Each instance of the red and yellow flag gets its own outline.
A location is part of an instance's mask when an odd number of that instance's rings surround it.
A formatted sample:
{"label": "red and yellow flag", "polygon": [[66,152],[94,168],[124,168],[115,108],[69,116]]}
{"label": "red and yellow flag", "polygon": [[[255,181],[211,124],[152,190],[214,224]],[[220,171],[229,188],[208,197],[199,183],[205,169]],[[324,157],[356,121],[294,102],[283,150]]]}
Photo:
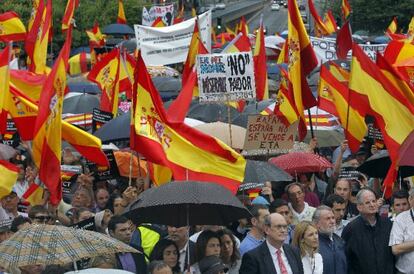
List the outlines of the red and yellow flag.
{"label": "red and yellow flag", "polygon": [[41,91],[46,80],[47,76],[43,74],[36,74],[28,71],[22,70],[10,70],[10,86],[15,88],[24,94],[34,102],[38,102],[40,98]]}
{"label": "red and yellow flag", "polygon": [[174,18],[173,23],[173,24],[177,24],[183,22],[184,20],[184,4],[182,3],[179,8],[179,10],[176,17]]}
{"label": "red and yellow flag", "polygon": [[0,54],[0,78],[2,81],[0,84],[0,134],[5,134],[7,127],[7,111],[6,104],[8,101],[9,87],[10,77],[9,66],[10,54],[11,54],[10,50],[10,46],[6,46]]}
{"label": "red and yellow flag", "polygon": [[43,205],[44,203],[44,188],[36,183],[34,182],[32,182],[29,186],[29,187],[26,191],[22,196],[25,200],[25,201],[29,202],[31,206],[39,205]]}
{"label": "red and yellow flag", "polygon": [[0,41],[6,42],[11,41],[24,41],[26,38],[26,30],[24,25],[17,14],[12,11],[11,11],[1,14],[0,15]]}
{"label": "red and yellow flag", "polygon": [[48,0],[45,8],[42,0],[39,3],[38,10],[31,29],[26,38],[25,46],[28,56],[28,67],[29,71],[34,72],[38,74],[43,74],[47,72],[46,64],[47,54],[47,50],[49,39],[50,34],[51,36],[52,12],[52,1]]}
{"label": "red and yellow flag", "polygon": [[88,80],[95,82],[99,86],[102,91],[102,93],[100,105],[100,109],[104,111],[110,112],[116,115],[118,110],[119,84],[120,57],[120,52],[119,48],[115,48],[110,52],[99,62],[94,66],[88,75]]}
{"label": "red and yellow flag", "polygon": [[200,35],[198,25],[198,21],[196,20],[194,27],[194,29],[187,56],[184,66],[182,76],[182,85],[184,86],[187,81],[190,74],[196,61],[196,56],[199,54],[208,54],[208,50],[205,47],[200,37]]}
{"label": "red and yellow flag", "polygon": [[269,98],[268,89],[268,83],[266,57],[266,53],[264,39],[264,29],[262,23],[257,33],[256,38],[256,43],[254,51],[254,71],[255,75],[256,93],[256,97],[258,101],[264,100]]}
{"label": "red and yellow flag", "polygon": [[152,24],[151,27],[164,27],[166,26],[161,17],[157,17]]}
{"label": "red and yellow flag", "polygon": [[[91,64],[90,55],[85,52],[80,53],[73,56],[69,59],[69,73],[71,76],[80,74],[88,72]],[[89,69],[88,67],[89,64]]]}
{"label": "red and yellow flag", "polygon": [[[287,38],[289,53],[288,73],[291,84],[289,87],[293,90],[295,104],[299,113],[303,120],[305,120],[304,115],[304,110],[317,105],[316,100],[312,94],[307,82],[306,77],[318,64],[317,59],[312,47],[301,17],[295,0],[288,0],[288,40]],[[306,136],[306,132],[299,132],[299,140],[303,140]]]}
{"label": "red and yellow flag", "polygon": [[62,197],[62,189],[60,175],[61,149],[61,143],[62,127],[61,122],[63,99],[66,87],[66,73],[71,43],[71,28],[68,29],[68,37],[46,81],[40,97],[39,106],[43,106],[39,110],[35,125],[33,144],[33,158],[36,165],[39,169],[39,178],[47,187],[50,192],[50,201],[53,205],[57,205],[60,201]]}
{"label": "red and yellow flag", "polygon": [[352,34],[350,24],[348,19],[337,33],[336,44],[336,51],[338,59],[346,59],[347,55],[349,51],[352,47]]}
{"label": "red and yellow flag", "polygon": [[1,173],[0,180],[0,199],[4,197],[5,196],[10,194],[16,182],[18,176],[19,168],[9,162],[4,160],[0,160],[0,175]]}
{"label": "red and yellow flag", "polygon": [[320,74],[320,78],[318,86],[318,107],[323,110],[330,113],[335,116],[339,116],[338,115],[333,99],[332,95],[330,91],[333,88],[331,83],[326,80],[325,78],[328,70],[327,65],[328,64],[322,64],[321,67]]}
{"label": "red and yellow flag", "polygon": [[414,130],[414,109],[405,97],[401,93],[387,78],[362,50],[358,45],[353,44],[353,53],[351,74],[349,84],[349,89],[355,94],[365,98],[369,106],[369,110],[376,120],[376,122],[380,128],[392,162],[390,169],[384,181],[384,186],[386,189],[386,196],[389,197],[392,192],[393,184],[397,174],[396,170],[397,166],[398,153],[400,146],[411,132]]}
{"label": "red and yellow flag", "polygon": [[249,31],[247,23],[244,16],[242,16],[239,24],[238,25],[236,34],[242,32],[244,36],[248,37]]}
{"label": "red and yellow flag", "polygon": [[[28,26],[27,31],[30,32],[38,11],[39,9],[39,4],[40,0],[32,0],[32,7],[30,17],[28,22]],[[43,2],[42,5],[44,4]]]}
{"label": "red and yellow flag", "polygon": [[349,95],[348,88],[333,75],[325,65],[321,65],[320,80],[323,84],[325,88],[322,93],[327,93],[327,95],[331,100],[334,109],[334,113],[330,109],[320,108],[331,113],[339,118],[343,128],[344,128],[346,137],[350,148],[353,153],[357,152],[367,132],[367,127],[365,123],[365,116],[357,111],[358,110],[353,107],[359,103]]}
{"label": "red and yellow flag", "polygon": [[101,33],[98,22],[95,22],[94,26],[92,29],[88,30],[86,30],[86,32],[89,38],[89,44],[91,48],[100,48],[104,46],[105,44],[105,38],[106,36]]}
{"label": "red and yellow flag", "polygon": [[346,20],[349,16],[351,12],[351,7],[348,1],[349,0],[342,0],[341,5],[341,7],[343,15],[344,20]]}
{"label": "red and yellow flag", "polygon": [[66,6],[64,15],[62,19],[62,31],[66,31],[69,28],[72,23],[72,19],[73,19],[76,8],[79,6],[79,0],[67,0],[67,4]]}
{"label": "red and yellow flag", "polygon": [[408,39],[410,39],[412,41],[414,37],[414,15],[411,19],[411,20],[408,26],[407,35]]}
{"label": "red and yellow flag", "polygon": [[314,5],[312,0],[308,0],[308,4],[309,8],[311,14],[314,19],[315,25],[315,31],[318,35],[319,36],[326,36],[336,32],[336,23],[332,15],[331,11],[329,11],[326,15],[325,21],[320,17]]}
{"label": "red and yellow flag", "polygon": [[[218,176],[239,182],[243,181],[246,162],[244,158],[219,140],[204,134],[192,128],[181,122],[173,122],[169,120],[164,110],[161,98],[159,94],[154,87],[143,60],[139,53],[135,76],[136,78],[134,91],[136,95],[134,99],[133,117],[134,125],[131,129],[132,138],[135,144],[140,144],[133,148],[146,157],[148,161],[168,167],[172,170],[175,179],[181,180],[186,178],[186,170],[195,172],[199,172],[213,176]],[[224,186],[234,192],[237,190],[238,184],[224,184]]]}
{"label": "red and yellow flag", "polygon": [[120,24],[127,24],[127,22],[126,18],[123,4],[123,0],[118,0],[118,10],[117,23]]}
{"label": "red and yellow flag", "polygon": [[396,33],[398,25],[397,22],[397,18],[395,17],[394,16],[391,22],[386,31],[386,33],[391,34],[392,34]]}

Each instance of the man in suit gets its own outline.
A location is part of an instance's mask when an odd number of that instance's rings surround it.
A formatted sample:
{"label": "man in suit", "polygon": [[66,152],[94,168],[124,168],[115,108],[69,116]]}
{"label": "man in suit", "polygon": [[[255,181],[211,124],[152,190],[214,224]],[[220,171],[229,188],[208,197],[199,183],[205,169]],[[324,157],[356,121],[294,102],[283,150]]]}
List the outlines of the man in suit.
{"label": "man in suit", "polygon": [[117,268],[120,269],[129,271],[133,273],[147,273],[147,268],[143,252],[142,247],[135,246],[130,244],[133,231],[131,227],[131,222],[127,218],[123,216],[119,216],[115,215],[110,220],[108,224],[108,230],[110,236],[131,246],[142,252],[139,253],[116,253],[117,264]]}
{"label": "man in suit", "polygon": [[264,229],[267,240],[256,248],[244,254],[239,274],[303,274],[304,272],[299,250],[284,243],[287,236],[287,230],[288,226],[284,217],[281,214],[273,213],[265,217],[264,225]]}

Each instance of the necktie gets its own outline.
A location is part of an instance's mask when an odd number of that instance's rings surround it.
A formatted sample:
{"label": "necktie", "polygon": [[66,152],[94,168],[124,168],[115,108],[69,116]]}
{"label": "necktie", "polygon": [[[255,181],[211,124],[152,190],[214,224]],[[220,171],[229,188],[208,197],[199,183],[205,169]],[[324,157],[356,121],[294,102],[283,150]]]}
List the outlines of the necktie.
{"label": "necktie", "polygon": [[281,254],[281,250],[279,248],[276,252],[278,264],[281,271],[281,274],[288,274],[288,272],[282,258]]}

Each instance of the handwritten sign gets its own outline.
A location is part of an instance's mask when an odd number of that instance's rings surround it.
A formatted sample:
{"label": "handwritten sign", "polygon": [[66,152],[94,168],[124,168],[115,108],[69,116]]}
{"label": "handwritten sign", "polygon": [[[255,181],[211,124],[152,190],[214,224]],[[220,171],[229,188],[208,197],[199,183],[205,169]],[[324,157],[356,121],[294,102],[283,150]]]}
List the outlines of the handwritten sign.
{"label": "handwritten sign", "polygon": [[240,53],[197,55],[197,67],[198,83],[200,95],[200,102],[227,101],[237,101],[243,99],[251,99],[256,97],[255,79],[254,76],[253,60],[251,52],[238,52]]}
{"label": "handwritten sign", "polygon": [[279,118],[275,115],[252,115],[248,117],[248,123],[245,140],[244,147],[245,150],[257,149],[282,150],[291,149],[294,143],[297,127],[297,122],[288,127],[285,126]]}

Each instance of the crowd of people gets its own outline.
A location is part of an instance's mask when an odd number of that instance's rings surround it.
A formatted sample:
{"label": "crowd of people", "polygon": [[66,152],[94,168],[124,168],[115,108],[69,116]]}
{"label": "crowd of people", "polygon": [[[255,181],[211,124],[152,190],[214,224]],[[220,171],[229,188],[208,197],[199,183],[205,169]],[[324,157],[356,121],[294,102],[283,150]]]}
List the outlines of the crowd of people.
{"label": "crowd of people", "polygon": [[[1,198],[0,217],[0,242],[5,241],[25,226],[40,224],[62,225],[82,228],[84,223],[93,222],[92,229],[100,233],[104,233],[137,249],[141,253],[125,253],[109,254],[92,258],[83,263],[82,267],[121,269],[134,273],[189,273],[193,274],[238,273],[245,274],[294,273],[316,274],[367,273],[414,273],[413,261],[414,257],[414,189],[405,181],[400,182],[394,191],[391,199],[387,200],[380,196],[379,179],[368,178],[362,174],[352,178],[343,176],[344,167],[356,167],[368,157],[365,152],[343,158],[348,146],[345,140],[337,150],[334,168],[323,173],[299,173],[294,181],[286,183],[278,182],[267,182],[254,199],[245,199],[245,193],[237,193],[251,213],[251,218],[238,220],[227,226],[202,225],[193,227],[175,227],[158,224],[137,224],[123,214],[127,206],[138,198],[145,189],[152,187],[147,178],[134,178],[131,185],[125,177],[110,181],[95,181],[93,174],[84,173],[74,176],[71,191],[65,194],[60,206],[52,207],[47,202],[47,196],[44,204],[28,206],[21,196],[26,190],[31,181],[36,180],[36,169],[30,160],[30,152],[22,150],[9,161],[20,167],[18,179],[12,192]],[[71,270],[74,265],[58,266],[31,265],[17,269],[13,273],[31,274],[52,273],[64,273]],[[65,150],[62,161],[67,165],[80,165],[80,159],[69,150]]]}

